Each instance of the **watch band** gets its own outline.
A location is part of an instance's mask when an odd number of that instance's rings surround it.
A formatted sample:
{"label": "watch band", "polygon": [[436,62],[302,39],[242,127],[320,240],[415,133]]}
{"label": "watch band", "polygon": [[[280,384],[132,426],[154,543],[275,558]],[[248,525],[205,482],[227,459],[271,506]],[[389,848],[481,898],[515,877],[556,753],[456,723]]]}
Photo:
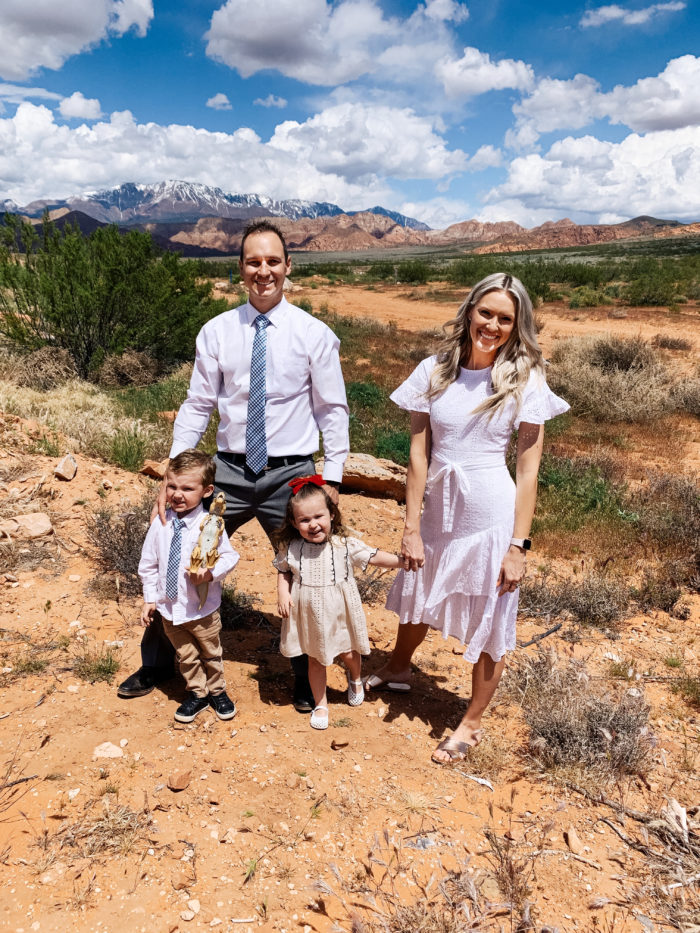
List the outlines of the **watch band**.
{"label": "watch band", "polygon": [[526,551],[530,550],[532,546],[532,542],[530,538],[516,538],[511,538],[510,544],[521,548]]}

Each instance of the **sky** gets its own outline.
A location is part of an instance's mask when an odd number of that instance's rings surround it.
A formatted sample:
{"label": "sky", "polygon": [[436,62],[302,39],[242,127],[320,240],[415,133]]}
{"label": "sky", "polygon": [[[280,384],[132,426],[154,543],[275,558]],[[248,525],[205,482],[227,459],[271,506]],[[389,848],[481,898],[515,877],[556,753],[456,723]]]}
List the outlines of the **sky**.
{"label": "sky", "polygon": [[610,3],[499,0],[213,0],[2,0],[0,7],[0,197],[24,205],[38,198],[61,198],[134,182],[147,185],[170,178],[198,182],[231,192],[332,202],[349,211],[380,205],[442,228],[461,220],[514,221],[528,227],[567,217],[579,223],[615,223],[643,214],[684,221],[700,221],[700,54],[698,0]]}

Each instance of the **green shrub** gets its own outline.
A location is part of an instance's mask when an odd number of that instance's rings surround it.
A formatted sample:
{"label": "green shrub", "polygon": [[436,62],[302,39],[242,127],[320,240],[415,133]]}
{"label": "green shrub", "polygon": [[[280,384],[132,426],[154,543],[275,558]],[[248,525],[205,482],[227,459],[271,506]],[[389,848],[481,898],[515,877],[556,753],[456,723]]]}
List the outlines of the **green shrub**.
{"label": "green shrub", "polygon": [[375,453],[377,457],[385,458],[402,465],[407,465],[409,460],[410,446],[410,432],[406,431],[380,431],[377,435],[375,449]]}
{"label": "green shrub", "polygon": [[346,385],[346,389],[348,401],[364,408],[375,409],[385,401],[386,397],[384,392],[372,382],[351,382]]}
{"label": "green shrub", "polygon": [[86,379],[97,371],[107,356],[120,354],[127,349],[148,352],[156,361],[167,362],[192,358],[196,334],[204,322],[227,306],[225,301],[211,299],[211,283],[199,281],[196,263],[184,261],[174,253],[161,253],[148,233],[132,230],[123,234],[115,225],[100,228],[85,236],[77,226],[67,225],[62,232],[46,217],[40,230],[8,213],[0,233],[0,333],[13,345],[30,351],[47,345],[69,351],[79,376]]}
{"label": "green shrub", "polygon": [[431,275],[431,269],[428,264],[420,260],[406,260],[398,263],[396,269],[396,277],[399,282],[407,284],[423,284],[427,283]]}
{"label": "green shrub", "polygon": [[100,649],[91,649],[86,647],[74,658],[73,669],[75,675],[90,683],[101,682],[111,683],[115,675],[121,667],[119,653],[113,647],[107,647]]}
{"label": "green shrub", "polygon": [[612,304],[612,300],[604,292],[590,288],[585,285],[574,290],[569,299],[569,309],[576,309],[603,306]]}
{"label": "green shrub", "polygon": [[297,303],[296,301],[296,306],[309,313],[313,313],[313,307],[312,303],[309,299],[305,298],[301,298]]}
{"label": "green shrub", "polygon": [[592,519],[621,520],[624,489],[611,479],[612,466],[604,462],[596,462],[586,458],[576,458],[558,457],[545,452],[541,462],[539,477],[540,494],[537,516],[533,529],[534,533],[555,529],[571,531],[576,531]]}
{"label": "green shrub", "polygon": [[119,429],[110,440],[110,448],[109,461],[124,469],[133,472],[138,472],[142,467],[145,457],[147,441],[142,431],[137,426],[127,429]]}

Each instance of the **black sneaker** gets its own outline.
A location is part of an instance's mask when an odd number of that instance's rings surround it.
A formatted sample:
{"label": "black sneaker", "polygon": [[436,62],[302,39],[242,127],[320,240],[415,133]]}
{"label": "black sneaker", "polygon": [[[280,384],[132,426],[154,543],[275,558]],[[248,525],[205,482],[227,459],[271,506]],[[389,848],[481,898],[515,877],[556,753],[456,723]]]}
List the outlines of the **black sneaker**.
{"label": "black sneaker", "polygon": [[209,702],[211,707],[219,719],[224,720],[229,720],[235,717],[237,711],[234,703],[225,691],[219,694],[209,696]]}
{"label": "black sneaker", "polygon": [[192,693],[188,693],[186,698],[182,704],[175,710],[174,718],[179,722],[188,723],[194,720],[197,715],[209,706],[209,696],[198,697]]}

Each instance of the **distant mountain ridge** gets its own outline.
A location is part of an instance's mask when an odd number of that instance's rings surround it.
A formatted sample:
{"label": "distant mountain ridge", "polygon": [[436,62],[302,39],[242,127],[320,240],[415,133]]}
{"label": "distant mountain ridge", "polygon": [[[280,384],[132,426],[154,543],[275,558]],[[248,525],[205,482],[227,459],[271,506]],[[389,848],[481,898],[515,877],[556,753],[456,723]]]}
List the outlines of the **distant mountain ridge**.
{"label": "distant mountain ridge", "polygon": [[233,194],[225,192],[220,188],[186,181],[168,180],[152,185],[125,183],[116,188],[54,200],[47,199],[37,200],[21,207],[7,200],[0,206],[4,210],[34,218],[40,217],[45,211],[53,212],[59,210],[78,211],[103,223],[116,223],[120,225],[133,225],[157,222],[180,223],[195,223],[206,216],[227,219],[246,219],[265,216],[286,218],[290,220],[337,216],[342,214],[371,213],[388,217],[396,223],[409,229],[428,230],[429,226],[417,220],[379,206],[372,207],[362,212],[346,212],[333,203],[290,199],[280,201],[257,194]]}

